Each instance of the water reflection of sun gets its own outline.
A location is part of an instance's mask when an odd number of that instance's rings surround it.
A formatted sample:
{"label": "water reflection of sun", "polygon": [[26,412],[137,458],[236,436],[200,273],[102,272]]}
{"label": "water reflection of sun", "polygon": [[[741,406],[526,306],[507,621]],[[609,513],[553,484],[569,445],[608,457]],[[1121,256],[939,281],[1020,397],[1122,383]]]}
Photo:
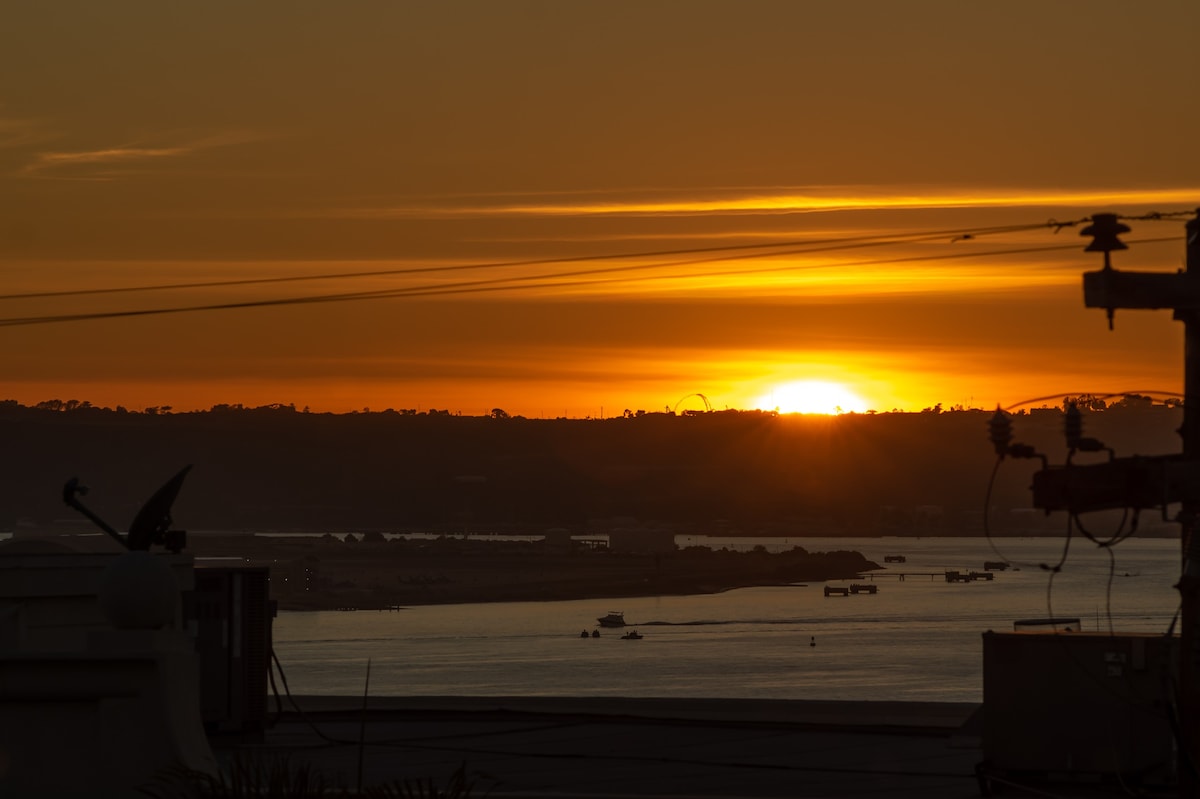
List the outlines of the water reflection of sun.
{"label": "water reflection of sun", "polygon": [[785,383],[777,386],[755,400],[755,407],[765,410],[776,410],[781,413],[830,414],[865,411],[867,406],[865,401],[841,384],[819,380],[802,380]]}

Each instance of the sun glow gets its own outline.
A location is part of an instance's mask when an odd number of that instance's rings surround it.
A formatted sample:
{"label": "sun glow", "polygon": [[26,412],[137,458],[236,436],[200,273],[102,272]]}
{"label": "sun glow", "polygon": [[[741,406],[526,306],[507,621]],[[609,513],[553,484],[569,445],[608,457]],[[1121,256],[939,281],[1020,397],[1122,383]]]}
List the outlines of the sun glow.
{"label": "sun glow", "polygon": [[756,407],[765,410],[776,410],[781,413],[824,414],[830,415],[851,412],[864,412],[867,408],[866,402],[844,386],[834,382],[815,380],[801,380],[778,385],[756,400]]}

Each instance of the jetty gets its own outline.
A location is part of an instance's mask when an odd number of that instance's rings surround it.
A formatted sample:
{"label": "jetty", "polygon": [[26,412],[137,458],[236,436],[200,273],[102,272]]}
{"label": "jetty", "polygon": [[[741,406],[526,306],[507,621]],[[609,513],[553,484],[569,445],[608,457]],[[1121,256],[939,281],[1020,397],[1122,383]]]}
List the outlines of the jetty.
{"label": "jetty", "polygon": [[927,577],[932,580],[943,576],[944,572],[904,572],[882,571],[880,572],[869,572],[857,575],[856,579],[872,581],[878,579],[893,578],[899,581],[904,581],[909,577]]}
{"label": "jetty", "polygon": [[946,570],[939,572],[895,572],[891,571],[869,572],[857,575],[856,579],[869,581],[873,582],[878,579],[895,579],[899,581],[904,581],[910,577],[923,577],[931,580],[942,579],[949,583],[978,581],[979,580],[990,581],[994,579],[994,573],[990,571],[971,571]]}
{"label": "jetty", "polygon": [[995,575],[991,572],[982,572],[970,571],[965,573],[957,571],[945,571],[945,580],[947,583],[964,582],[971,582],[981,580],[988,581],[992,581]]}
{"label": "jetty", "polygon": [[871,584],[860,584],[856,583],[848,586],[832,586],[826,585],[824,588],[824,596],[846,596],[863,593],[870,594],[875,594],[878,590],[878,586]]}

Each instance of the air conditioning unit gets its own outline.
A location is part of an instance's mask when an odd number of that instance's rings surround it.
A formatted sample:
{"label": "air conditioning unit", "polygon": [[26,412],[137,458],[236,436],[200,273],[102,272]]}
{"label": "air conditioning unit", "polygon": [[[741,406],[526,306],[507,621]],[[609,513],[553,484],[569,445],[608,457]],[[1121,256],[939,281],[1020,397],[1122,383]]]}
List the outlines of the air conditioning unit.
{"label": "air conditioning unit", "polygon": [[981,776],[1029,777],[1052,780],[1116,780],[1126,785],[1167,785],[1175,783],[1175,743],[1171,721],[1179,638],[1153,634],[1119,634],[1041,631],[1004,633],[987,632],[983,634],[984,693]]}
{"label": "air conditioning unit", "polygon": [[255,734],[264,731],[267,715],[267,696],[271,651],[271,620],[274,615],[274,604],[269,598],[269,569],[265,567],[211,566],[198,563],[194,572],[195,581],[192,595],[185,607],[186,621],[195,638],[199,661],[201,712],[206,729],[211,733]]}

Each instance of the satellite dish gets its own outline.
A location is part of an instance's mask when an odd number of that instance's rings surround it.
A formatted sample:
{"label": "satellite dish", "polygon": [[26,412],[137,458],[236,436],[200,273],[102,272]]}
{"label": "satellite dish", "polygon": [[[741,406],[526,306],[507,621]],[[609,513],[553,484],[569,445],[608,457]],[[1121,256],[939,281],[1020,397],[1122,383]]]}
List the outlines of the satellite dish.
{"label": "satellite dish", "polygon": [[162,544],[171,552],[179,552],[184,548],[185,531],[169,530],[171,523],[170,509],[192,465],[188,465],[167,482],[146,502],[133,521],[128,535],[124,536],[84,505],[76,496],[86,494],[88,489],[79,482],[78,478],[72,478],[63,486],[63,501],[91,520],[112,538],[129,550],[147,551],[152,544]]}
{"label": "satellite dish", "polygon": [[189,463],[162,486],[143,506],[134,519],[129,528],[127,546],[131,550],[147,550],[154,544],[164,544],[168,550],[177,552],[183,548],[183,532],[170,530],[172,519],[170,511],[186,476],[192,467]]}

